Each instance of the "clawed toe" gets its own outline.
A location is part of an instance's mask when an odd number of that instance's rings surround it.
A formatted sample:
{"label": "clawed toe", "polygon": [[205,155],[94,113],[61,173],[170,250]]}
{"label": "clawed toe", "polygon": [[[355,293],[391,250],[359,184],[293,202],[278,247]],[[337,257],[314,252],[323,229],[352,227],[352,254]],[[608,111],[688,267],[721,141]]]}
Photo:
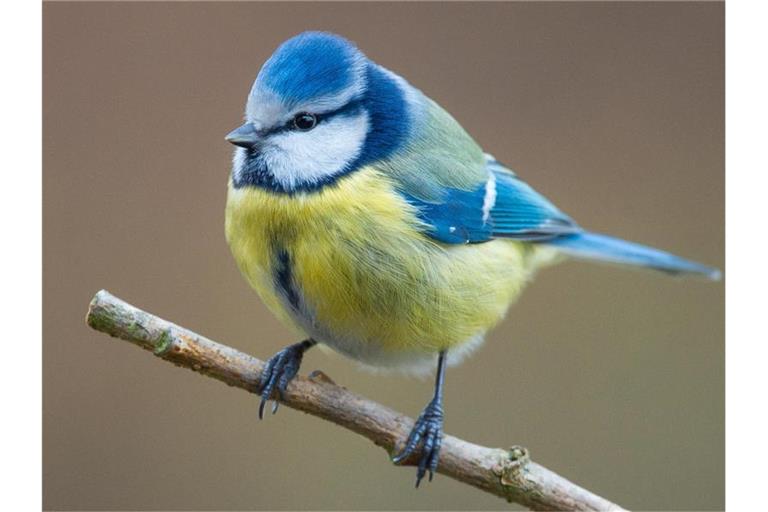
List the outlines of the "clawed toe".
{"label": "clawed toe", "polygon": [[400,464],[410,457],[421,446],[419,461],[417,467],[417,477],[415,486],[418,488],[427,471],[429,472],[429,481],[432,481],[434,474],[437,470],[443,434],[443,386],[447,351],[441,351],[438,356],[438,365],[435,383],[435,393],[433,398],[417,419],[402,451],[391,459],[396,464]]}
{"label": "clawed toe", "polygon": [[411,456],[421,446],[419,462],[418,461],[416,487],[418,488],[427,471],[429,471],[429,480],[431,482],[438,465],[442,439],[443,413],[439,403],[431,402],[417,420],[402,451],[392,459],[395,464],[400,464]]}
{"label": "clawed toe", "polygon": [[[289,383],[296,375],[300,367],[304,352],[316,343],[312,340],[305,340],[303,342],[289,346],[279,352],[269,359],[261,375],[260,379],[261,399],[258,412],[259,419],[263,419],[264,411],[267,403],[272,397],[274,391],[277,390],[280,399],[282,399]],[[279,401],[275,399],[272,409],[273,414],[277,412]]]}

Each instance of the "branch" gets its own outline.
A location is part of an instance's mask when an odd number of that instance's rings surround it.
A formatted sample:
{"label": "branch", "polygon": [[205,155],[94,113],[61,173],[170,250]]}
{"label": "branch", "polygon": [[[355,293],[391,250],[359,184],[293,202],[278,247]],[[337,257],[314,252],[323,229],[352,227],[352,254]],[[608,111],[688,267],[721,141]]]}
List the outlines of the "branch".
{"label": "branch", "polygon": [[[440,455],[439,473],[534,510],[623,510],[619,506],[580,487],[529,459],[527,449],[515,446],[509,449],[487,448],[445,434]],[[233,348],[217,343],[137,308],[102,290],[96,294],[90,305],[86,320],[92,328],[149,350],[162,359],[251,392],[256,392],[258,379],[265,363]],[[413,424],[413,420],[386,407],[355,394],[336,384],[320,372],[314,372],[308,379],[298,376],[290,383],[284,398],[285,405],[332,422],[365,437],[392,454],[401,448]],[[405,464],[414,464],[412,459]]]}

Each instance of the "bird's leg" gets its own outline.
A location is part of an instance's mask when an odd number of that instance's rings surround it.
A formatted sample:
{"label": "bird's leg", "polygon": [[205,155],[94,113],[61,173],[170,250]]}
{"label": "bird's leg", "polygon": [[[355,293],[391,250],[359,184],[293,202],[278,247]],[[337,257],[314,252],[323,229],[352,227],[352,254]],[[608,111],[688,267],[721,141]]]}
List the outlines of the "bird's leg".
{"label": "bird's leg", "polygon": [[416,488],[418,488],[421,481],[425,475],[428,469],[430,482],[433,478],[433,474],[437,469],[443,433],[443,389],[446,361],[446,351],[441,351],[439,355],[434,394],[433,398],[421,413],[409,435],[404,448],[393,460],[396,465],[406,460],[418,447],[422,439],[423,441],[417,472]]}
{"label": "bird's leg", "polygon": [[[304,353],[318,342],[310,338],[299,343],[294,344],[287,347],[278,352],[268,360],[261,374],[260,379],[259,387],[261,391],[261,400],[258,414],[260,419],[262,419],[265,406],[267,402],[271,397],[276,387],[281,400],[283,397],[283,393],[286,389],[288,384],[296,375],[300,367]],[[279,402],[275,400],[272,410],[273,415],[277,410]]]}

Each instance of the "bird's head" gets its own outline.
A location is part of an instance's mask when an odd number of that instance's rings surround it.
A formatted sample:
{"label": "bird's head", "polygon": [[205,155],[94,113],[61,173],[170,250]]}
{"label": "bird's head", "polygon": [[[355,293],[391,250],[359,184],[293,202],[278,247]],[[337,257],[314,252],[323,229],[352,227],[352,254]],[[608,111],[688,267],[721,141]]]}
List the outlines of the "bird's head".
{"label": "bird's head", "polygon": [[408,84],[400,78],[370,61],[351,42],[337,35],[319,32],[306,32],[285,41],[263,65],[248,96],[245,112],[245,124],[231,132],[225,139],[236,145],[232,175],[234,187],[257,186],[280,192],[290,192],[316,190],[365,165],[384,158],[401,145],[407,134],[409,125]]}

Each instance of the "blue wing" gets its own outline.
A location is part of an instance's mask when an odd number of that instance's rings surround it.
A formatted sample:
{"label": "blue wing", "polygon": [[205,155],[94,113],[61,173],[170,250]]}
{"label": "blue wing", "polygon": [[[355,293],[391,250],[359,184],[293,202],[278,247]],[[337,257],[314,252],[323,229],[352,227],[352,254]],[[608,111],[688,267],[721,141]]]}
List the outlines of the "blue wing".
{"label": "blue wing", "polygon": [[446,187],[438,201],[430,201],[403,193],[407,200],[415,206],[422,221],[429,226],[428,235],[444,243],[454,244],[484,242],[499,237],[527,241],[546,241],[562,235],[582,232],[576,223],[514,174],[487,154],[486,163],[487,179],[474,188],[467,190]]}
{"label": "blue wing", "polygon": [[561,253],[580,259],[652,268],[672,273],[694,273],[717,279],[719,271],[659,250],[619,239],[584,231],[568,216],[480,148],[452,116],[417,90],[410,88],[415,107],[410,110],[411,134],[406,145],[390,156],[375,163],[384,175],[391,179],[399,193],[409,202],[424,225],[424,233],[437,241],[447,244],[479,243],[501,238],[549,246]]}
{"label": "blue wing", "polygon": [[651,268],[674,274],[689,273],[703,275],[714,280],[720,279],[720,272],[716,269],[692,262],[660,250],[616,238],[584,231],[573,220],[490,156],[486,157],[488,180],[470,191],[446,187],[440,201],[429,201],[403,193],[407,200],[415,206],[421,219],[428,227],[428,236],[447,244],[458,244],[484,242],[496,238],[504,238],[545,244],[557,248],[560,252],[579,259]]}

